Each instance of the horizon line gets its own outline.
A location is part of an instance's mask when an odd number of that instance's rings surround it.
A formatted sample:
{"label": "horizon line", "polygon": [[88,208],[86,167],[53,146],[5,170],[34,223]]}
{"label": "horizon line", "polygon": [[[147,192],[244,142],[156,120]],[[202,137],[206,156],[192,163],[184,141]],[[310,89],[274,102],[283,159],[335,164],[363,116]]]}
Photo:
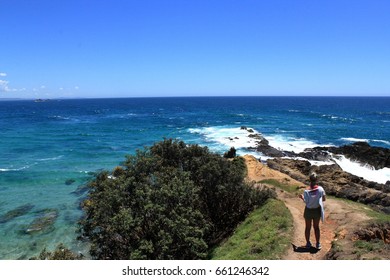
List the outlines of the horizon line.
{"label": "horizon line", "polygon": [[0,97],[0,101],[35,101],[40,100],[45,101],[68,100],[101,99],[136,99],[171,98],[258,98],[262,97],[271,98],[302,97],[319,98],[390,98],[390,95],[241,95],[179,95],[177,96],[120,96],[108,97],[104,96],[96,97],[62,97],[40,98],[26,98],[20,97],[18,98]]}

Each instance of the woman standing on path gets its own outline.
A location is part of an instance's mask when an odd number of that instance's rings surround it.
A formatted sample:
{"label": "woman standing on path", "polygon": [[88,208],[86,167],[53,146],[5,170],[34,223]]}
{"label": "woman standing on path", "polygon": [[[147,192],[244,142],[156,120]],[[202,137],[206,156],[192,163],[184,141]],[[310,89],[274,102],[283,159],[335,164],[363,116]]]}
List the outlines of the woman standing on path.
{"label": "woman standing on path", "polygon": [[313,225],[315,235],[316,243],[316,249],[321,250],[320,237],[320,230],[319,225],[320,219],[324,220],[324,212],[323,203],[326,199],[325,191],[322,187],[317,185],[317,173],[311,173],[310,178],[310,187],[304,191],[304,193],[299,196],[305,203],[306,205],[304,212],[305,224],[305,229],[306,247],[311,248],[310,236],[311,226]]}

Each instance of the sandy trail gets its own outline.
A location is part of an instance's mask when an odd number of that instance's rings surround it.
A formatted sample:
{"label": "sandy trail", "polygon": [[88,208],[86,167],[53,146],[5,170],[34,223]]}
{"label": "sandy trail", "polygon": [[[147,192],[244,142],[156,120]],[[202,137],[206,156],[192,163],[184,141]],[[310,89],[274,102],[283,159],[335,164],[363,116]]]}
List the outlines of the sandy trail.
{"label": "sandy trail", "polygon": [[[301,248],[306,244],[304,235],[305,223],[303,216],[304,204],[298,196],[287,192],[277,188],[276,191],[279,199],[283,201],[290,211],[293,218],[294,231],[292,241],[292,243],[299,248],[291,247],[283,258],[287,260],[316,260],[325,259],[326,254],[331,248],[333,240],[337,238],[342,239],[349,233],[353,232],[361,223],[369,220],[369,217],[355,209],[352,205],[340,200],[329,198],[324,202],[325,212],[325,219],[324,223],[320,222],[321,239],[322,249],[318,251],[314,248],[309,250]],[[261,163],[252,156],[244,156],[248,169],[248,179],[257,182],[267,179],[273,179],[285,183],[306,188],[303,184],[278,171],[269,168]],[[314,232],[312,229],[311,234],[311,243],[315,244]]]}

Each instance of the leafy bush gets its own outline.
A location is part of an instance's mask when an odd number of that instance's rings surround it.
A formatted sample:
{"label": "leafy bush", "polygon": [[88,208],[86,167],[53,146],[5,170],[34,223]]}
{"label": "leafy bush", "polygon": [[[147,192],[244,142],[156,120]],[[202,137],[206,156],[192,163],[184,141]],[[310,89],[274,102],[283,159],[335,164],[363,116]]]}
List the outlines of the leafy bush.
{"label": "leafy bush", "polygon": [[80,260],[84,259],[83,255],[80,254],[78,255],[74,253],[66,247],[61,242],[56,248],[53,252],[47,251],[47,248],[43,249],[39,255],[39,256],[31,258],[30,260]]}
{"label": "leafy bush", "polygon": [[208,249],[230,234],[234,229],[253,209],[262,204],[273,194],[268,191],[260,191],[245,183],[246,167],[243,159],[228,160],[215,153],[211,153],[208,148],[195,145],[187,145],[183,142],[169,139],[155,144],[151,147],[140,150],[134,155],[130,155],[121,167],[117,167],[111,172],[101,172],[90,184],[90,193],[83,206],[86,214],[82,223],[82,235],[91,241],[91,256],[100,259],[202,259],[207,257]]}

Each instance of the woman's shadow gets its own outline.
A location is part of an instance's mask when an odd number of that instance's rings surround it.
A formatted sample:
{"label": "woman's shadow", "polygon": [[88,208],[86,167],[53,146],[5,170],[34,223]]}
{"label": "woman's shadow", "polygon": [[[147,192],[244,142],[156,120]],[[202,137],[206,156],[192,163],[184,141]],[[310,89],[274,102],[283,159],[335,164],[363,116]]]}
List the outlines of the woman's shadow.
{"label": "woman's shadow", "polygon": [[293,244],[292,245],[294,252],[301,253],[305,253],[316,254],[319,250],[320,252],[320,250],[312,246],[311,247],[301,246],[297,246]]}

